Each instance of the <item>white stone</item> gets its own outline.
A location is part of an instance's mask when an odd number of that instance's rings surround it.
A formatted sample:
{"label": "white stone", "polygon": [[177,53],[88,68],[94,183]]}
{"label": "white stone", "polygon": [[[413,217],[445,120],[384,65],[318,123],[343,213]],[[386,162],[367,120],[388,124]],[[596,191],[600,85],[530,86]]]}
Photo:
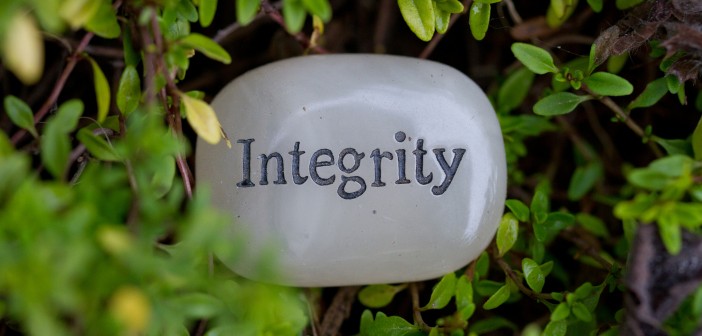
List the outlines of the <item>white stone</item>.
{"label": "white stone", "polygon": [[[507,180],[503,141],[494,110],[480,88],[457,70],[435,62],[392,56],[366,55],[329,55],[300,57],[270,64],[246,73],[225,87],[211,103],[232,142],[231,150],[223,143],[213,146],[198,140],[196,159],[197,185],[211,185],[215,206],[233,215],[235,220],[227,234],[233,237],[247,235],[244,253],[234,260],[222,260],[235,271],[248,278],[271,281],[257,273],[273,245],[277,254],[279,277],[274,282],[296,286],[331,286],[418,281],[437,277],[460,268],[478,256],[493,238],[503,210]],[[321,185],[313,181],[310,163],[313,154],[324,149],[332,152],[334,164],[316,166]],[[282,159],[285,184],[278,184],[278,157],[270,157],[267,167],[267,185],[262,184],[261,153],[269,156],[276,151]],[[250,148],[250,187],[243,187],[246,146]],[[416,175],[418,157],[423,159],[423,175],[432,175],[432,182],[422,185]],[[372,154],[376,148],[387,157],[380,158],[381,186],[374,186],[377,156]],[[407,183],[400,183],[399,161],[404,150]],[[299,174],[297,179],[293,176],[294,156],[299,156]],[[315,162],[324,164],[332,159],[322,153]],[[426,154],[412,154],[421,142]],[[348,194],[338,191],[341,183],[352,176],[343,190]],[[342,167],[338,166],[339,156],[346,148]],[[360,178],[366,186],[362,194],[352,192],[362,189]],[[350,172],[362,153],[357,170]],[[457,166],[450,182],[451,165]],[[299,142],[299,154],[293,151]]]}

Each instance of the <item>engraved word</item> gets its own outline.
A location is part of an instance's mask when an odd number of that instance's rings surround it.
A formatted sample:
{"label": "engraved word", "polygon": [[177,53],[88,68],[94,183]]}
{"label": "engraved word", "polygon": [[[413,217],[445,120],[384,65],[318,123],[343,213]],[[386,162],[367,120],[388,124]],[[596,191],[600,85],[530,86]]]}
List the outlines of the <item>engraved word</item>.
{"label": "engraved word", "polygon": [[[308,167],[309,176],[301,176],[300,165],[301,156],[307,152],[300,150],[300,141],[294,143],[292,151],[288,152],[292,159],[291,166],[293,183],[297,185],[303,185],[310,177],[316,185],[324,186],[333,184],[336,179],[336,174],[326,177],[319,176],[318,167],[330,166],[335,164],[335,155],[330,149],[320,149],[311,154]],[[462,148],[453,149],[453,159],[449,165],[444,156],[445,148],[436,148],[432,150],[438,164],[443,172],[444,177],[441,183],[432,187],[431,191],[433,195],[440,196],[448,189],[456,174],[466,149]],[[341,181],[336,192],[341,198],[349,200],[361,196],[367,189],[366,181],[360,176],[339,175]],[[268,185],[268,169],[269,163],[272,159],[276,159],[277,175],[273,184],[287,184],[284,171],[284,158],[279,152],[273,152],[269,154],[261,154],[257,157],[261,160],[259,185]],[[336,163],[341,173],[352,174],[360,167],[362,159],[366,156],[364,152],[359,153],[355,148],[345,148],[338,155]],[[421,186],[431,183],[433,179],[433,171],[425,176],[424,167],[424,156],[428,153],[424,148],[424,139],[416,139],[416,149],[411,152],[415,157],[415,179]],[[242,170],[242,180],[237,183],[238,187],[252,187],[256,186],[251,180],[251,147],[255,139],[240,139],[236,142],[243,145]],[[387,185],[382,180],[382,159],[394,160],[393,154],[376,148],[370,154],[374,167],[374,179],[370,187],[382,187]],[[394,184],[407,184],[411,183],[406,174],[406,154],[405,149],[397,149],[397,179]],[[405,132],[399,131],[393,136],[398,143],[405,141],[406,137]],[[353,157],[353,165],[349,168],[344,160],[348,156]],[[347,191],[347,186],[350,182],[356,183],[355,191]]]}

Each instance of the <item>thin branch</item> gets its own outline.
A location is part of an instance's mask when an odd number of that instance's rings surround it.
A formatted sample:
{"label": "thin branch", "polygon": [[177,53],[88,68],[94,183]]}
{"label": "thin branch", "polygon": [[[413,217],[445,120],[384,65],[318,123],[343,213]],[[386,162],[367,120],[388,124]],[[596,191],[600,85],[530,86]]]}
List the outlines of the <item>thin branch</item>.
{"label": "thin branch", "polygon": [[512,0],[503,0],[502,3],[506,4],[506,6],[511,17],[515,24],[520,24],[524,21],[523,20],[517,11]]}
{"label": "thin branch", "polygon": [[[261,7],[262,11],[287,31],[287,27],[284,21],[284,19],[279,9],[274,6],[267,0],[261,0]],[[300,32],[299,33],[292,35],[300,44],[304,49],[310,48],[310,39],[304,33]],[[311,49],[318,53],[325,54],[330,52],[319,46],[312,46]]]}
{"label": "thin branch", "polygon": [[335,295],[329,308],[325,314],[320,329],[321,336],[333,336],[337,335],[343,322],[350,314],[352,305],[355,301],[355,296],[361,288],[358,286],[352,286],[348,287],[341,287]]}
{"label": "thin branch", "polygon": [[432,327],[427,324],[424,321],[421,315],[421,310],[419,300],[419,292],[418,283],[410,283],[409,287],[412,303],[413,317],[414,321],[423,331],[427,332],[431,331]]}
{"label": "thin branch", "polygon": [[[35,124],[39,123],[56,103],[59,96],[65,85],[68,78],[74,69],[77,63],[82,57],[80,56],[94,35],[93,33],[89,32],[83,37],[80,43],[69,58],[69,60],[49,96],[34,116],[34,122]],[[21,129],[12,136],[11,140],[15,147],[27,133],[25,129]]]}

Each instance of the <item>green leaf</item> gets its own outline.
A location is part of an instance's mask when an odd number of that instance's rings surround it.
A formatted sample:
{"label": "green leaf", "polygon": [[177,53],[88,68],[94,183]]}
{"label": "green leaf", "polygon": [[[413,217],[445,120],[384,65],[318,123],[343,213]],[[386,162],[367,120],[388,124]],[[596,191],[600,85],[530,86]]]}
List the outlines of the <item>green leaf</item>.
{"label": "green leaf", "polygon": [[603,0],[587,0],[587,2],[594,12],[598,13],[602,11],[603,5]]}
{"label": "green leaf", "polygon": [[627,9],[635,6],[643,2],[645,0],[616,0],[616,7],[621,10]]}
{"label": "green leaf", "polygon": [[546,116],[550,116],[566,114],[571,112],[582,102],[592,99],[592,97],[588,95],[578,95],[568,92],[560,92],[558,93],[552,94],[538,101],[533,108],[535,114]]}
{"label": "green leaf", "polygon": [[381,308],[389,304],[397,293],[402,290],[405,286],[393,286],[385,284],[379,284],[375,285],[370,285],[363,288],[358,294],[359,301],[365,306],[371,308]]}
{"label": "green leaf", "polygon": [[310,13],[321,18],[324,22],[328,22],[331,18],[332,14],[332,10],[328,0],[302,0],[303,5],[309,13]]}
{"label": "green leaf", "polygon": [[605,238],[609,238],[609,232],[603,221],[599,218],[589,214],[585,213],[580,213],[576,215],[576,220],[583,228],[597,236]]}
{"label": "green leaf", "polygon": [[548,216],[549,204],[549,200],[548,196],[544,190],[537,189],[532,199],[530,207],[531,213],[534,217],[537,223],[541,223],[545,222]]}
{"label": "green leaf", "polygon": [[79,100],[69,100],[61,105],[55,115],[48,120],[41,139],[40,152],[42,162],[46,168],[55,178],[59,179],[63,178],[68,162],[68,158],[71,148],[68,133],[72,132],[77,126],[78,120],[83,112],[83,103]]}
{"label": "green leaf", "polygon": [[35,137],[39,137],[34,124],[34,119],[32,110],[23,100],[11,95],[7,95],[4,100],[4,107],[7,114],[11,121],[17,126],[27,130]]}
{"label": "green leaf", "polygon": [[509,287],[506,283],[496,291],[483,305],[483,309],[490,310],[498,307],[508,300],[510,295],[510,291]]}
{"label": "green leaf", "polygon": [[473,291],[472,284],[464,274],[457,280],[456,285],[455,298],[457,310],[456,310],[460,315],[460,319],[466,320],[472,316],[476,308],[476,306],[473,301]]}
{"label": "green leaf", "polygon": [[116,101],[118,109],[125,115],[127,115],[134,111],[138,107],[141,96],[141,85],[139,76],[134,66],[129,65],[125,67],[119,83],[117,93]]}
{"label": "green leaf", "polygon": [[115,11],[112,6],[111,1],[99,0],[99,6],[96,12],[86,24],[85,28],[99,36],[108,39],[113,39],[119,37],[121,31]]}
{"label": "green leaf", "polygon": [[480,256],[477,259],[475,269],[477,273],[481,276],[486,276],[488,272],[489,268],[489,256],[486,252],[482,252]]}
{"label": "green leaf", "polygon": [[84,129],[79,130],[76,136],[77,138],[86,148],[93,156],[101,160],[106,161],[120,161],[121,159],[114,149],[112,145],[108,143],[105,139],[94,134],[87,129],[83,128]]}
{"label": "green leaf", "polygon": [[106,78],[104,74],[95,60],[89,57],[88,58],[92,66],[93,71],[94,87],[96,96],[97,106],[97,122],[102,123],[105,119],[109,111],[111,94],[109,85]]}
{"label": "green leaf", "polygon": [[496,236],[496,243],[498,248],[498,252],[501,257],[508,251],[509,251],[517,240],[518,236],[519,222],[512,213],[504,214],[498,228]]}
{"label": "green leaf", "polygon": [[632,101],[627,107],[628,110],[639,108],[650,107],[657,103],[668,91],[666,79],[663,77],[650,82],[647,85],[643,92]]}
{"label": "green leaf", "polygon": [[484,39],[490,22],[491,9],[491,5],[489,4],[478,2],[473,2],[470,8],[469,13],[469,26],[472,34],[475,39],[479,41]]}
{"label": "green leaf", "polygon": [[694,156],[693,150],[693,146],[692,142],[687,140],[681,139],[664,139],[659,137],[655,137],[654,141],[662,146],[669,155],[683,155]]}
{"label": "green leaf", "polygon": [[[189,22],[194,22],[198,20],[198,11],[195,6],[191,0],[173,0],[176,1],[176,5],[174,9],[176,14],[178,18],[185,20]],[[164,17],[168,15],[165,13]]]}
{"label": "green leaf", "polygon": [[632,170],[627,177],[630,183],[638,187],[650,190],[662,190],[669,182],[670,178],[663,173],[653,170],[645,168]]}
{"label": "green leaf", "polygon": [[583,303],[579,302],[575,302],[572,306],[572,312],[576,317],[577,318],[582,321],[588,322],[592,321],[592,315],[588,309],[587,309]]}
{"label": "green leaf", "polygon": [[209,38],[203,35],[196,33],[192,33],[187,36],[181,39],[180,42],[185,45],[201,52],[206,56],[217,61],[227,64],[231,63],[231,58],[229,54],[218,44]]}
{"label": "green leaf", "polygon": [[520,106],[528,94],[533,82],[535,76],[534,73],[527,68],[520,68],[512,73],[499,88],[497,99],[497,104],[498,110],[504,113],[512,110]]}
{"label": "green leaf", "polygon": [[505,204],[515,216],[518,220],[522,222],[526,222],[529,220],[530,212],[529,208],[521,201],[517,199],[508,199]]}
{"label": "green leaf", "polygon": [[550,6],[555,14],[559,17],[561,17],[565,15],[566,11],[566,0],[551,0],[550,2]]}
{"label": "green leaf", "polygon": [[371,316],[370,320],[365,311],[362,316],[361,335],[366,336],[378,335],[397,336],[414,336],[425,335],[418,327],[398,316],[387,316],[381,312],[377,312],[375,320],[372,320],[372,313],[368,312]]}
{"label": "green leaf", "polygon": [[561,320],[557,321],[550,321],[546,326],[542,335],[543,336],[562,336],[566,335],[567,327],[567,322],[564,320]]}
{"label": "green leaf", "polygon": [[565,320],[570,314],[570,306],[565,302],[561,302],[553,311],[550,318],[551,321],[558,321]]}
{"label": "green leaf", "polygon": [[301,0],[283,0],[283,6],[282,11],[285,24],[288,31],[289,32],[294,34],[299,32],[302,28],[304,24],[307,13]]}
{"label": "green leaf", "polygon": [[398,3],[402,16],[412,32],[422,41],[429,41],[433,36],[435,29],[435,15],[433,9],[432,0],[398,0]]}
{"label": "green leaf", "polygon": [[488,333],[504,328],[512,329],[513,333],[511,334],[516,334],[517,328],[516,324],[515,324],[508,319],[501,317],[491,317],[474,322],[471,321],[469,329],[471,335],[474,333],[479,335]]}
{"label": "green leaf", "polygon": [[184,294],[179,294],[172,299],[170,303],[177,308],[179,312],[191,318],[208,318],[214,316],[219,311],[225,308],[224,303],[219,299],[210,294],[200,293],[186,293]]}
{"label": "green leaf", "polygon": [[254,19],[260,8],[261,0],[236,0],[236,7],[237,21],[242,25],[246,25],[250,23]]}
{"label": "green leaf", "polygon": [[593,161],[584,166],[579,166],[574,172],[571,178],[567,193],[570,200],[579,200],[593,188],[595,184],[603,175],[603,170],[601,162],[597,161]]}
{"label": "green leaf", "polygon": [[217,0],[199,0],[199,12],[200,24],[204,27],[208,27],[212,22],[216,12],[217,8]]}
{"label": "green leaf", "polygon": [[[460,1],[456,0],[441,0],[437,1],[434,1],[437,7],[438,8],[446,12],[453,13],[455,14],[463,12],[464,8],[463,4]],[[497,1],[502,1],[500,0],[494,0]]]}
{"label": "green leaf", "polygon": [[[549,27],[554,28],[559,27],[564,24],[573,13],[577,5],[577,0],[553,0],[547,10],[546,15],[546,22]],[[563,8],[555,7],[552,5],[556,2],[560,2],[560,6]]]}
{"label": "green leaf", "polygon": [[698,122],[698,123],[691,137],[692,146],[695,160],[701,160],[702,158],[702,117]]}
{"label": "green leaf", "polygon": [[522,267],[525,277],[525,279],[530,288],[534,290],[535,292],[540,293],[543,288],[545,281],[545,276],[542,271],[539,265],[533,260],[525,257],[522,261]]}
{"label": "green leaf", "polygon": [[619,76],[606,72],[596,72],[584,80],[584,84],[588,86],[591,91],[598,95],[607,96],[623,96],[631,94],[633,91],[633,86],[625,79]]}
{"label": "green leaf", "polygon": [[448,304],[455,293],[456,277],[454,273],[449,273],[444,275],[437,285],[433,288],[429,303],[425,306],[421,308],[422,310],[435,309],[442,309]]}
{"label": "green leaf", "polygon": [[162,157],[159,161],[159,169],[156,171],[151,180],[151,185],[155,191],[155,196],[158,198],[162,197],[171,190],[172,186],[176,173],[176,164],[174,156],[167,155]]}
{"label": "green leaf", "polygon": [[519,42],[512,44],[511,49],[516,58],[532,71],[537,74],[558,73],[558,69],[555,65],[552,57],[548,51],[533,45]]}
{"label": "green leaf", "polygon": [[668,252],[672,255],[677,255],[680,251],[682,247],[682,240],[680,227],[676,219],[672,216],[665,213],[658,218],[658,223],[659,233],[662,241]]}
{"label": "green leaf", "polygon": [[[596,62],[597,50],[597,46],[593,43],[590,49],[588,60],[588,64],[587,73],[588,75],[592,73],[597,66]],[[600,0],[595,0],[598,1],[602,1]]]}
{"label": "green leaf", "polygon": [[141,58],[140,54],[135,50],[133,45],[131,33],[129,29],[127,29],[122,33],[123,39],[122,37],[125,64],[129,66],[137,66]]}
{"label": "green leaf", "polygon": [[435,17],[435,21],[436,19],[435,25],[436,31],[441,34],[445,33],[448,29],[450,20],[451,13],[443,10],[437,7],[437,2],[433,2]]}

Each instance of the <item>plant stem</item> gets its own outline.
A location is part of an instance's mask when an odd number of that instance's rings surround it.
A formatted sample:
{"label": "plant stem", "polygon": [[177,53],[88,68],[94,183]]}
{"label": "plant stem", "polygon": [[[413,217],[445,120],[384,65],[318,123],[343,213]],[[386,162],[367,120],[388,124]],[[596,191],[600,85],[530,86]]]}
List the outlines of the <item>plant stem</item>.
{"label": "plant stem", "polygon": [[514,282],[522,293],[537,301],[551,300],[553,299],[551,295],[546,293],[538,293],[532,290],[524,285],[521,278],[519,278],[510,265],[501,257],[497,253],[497,251],[493,244],[489,247],[489,251],[492,258],[498,264],[505,274],[508,277]]}

